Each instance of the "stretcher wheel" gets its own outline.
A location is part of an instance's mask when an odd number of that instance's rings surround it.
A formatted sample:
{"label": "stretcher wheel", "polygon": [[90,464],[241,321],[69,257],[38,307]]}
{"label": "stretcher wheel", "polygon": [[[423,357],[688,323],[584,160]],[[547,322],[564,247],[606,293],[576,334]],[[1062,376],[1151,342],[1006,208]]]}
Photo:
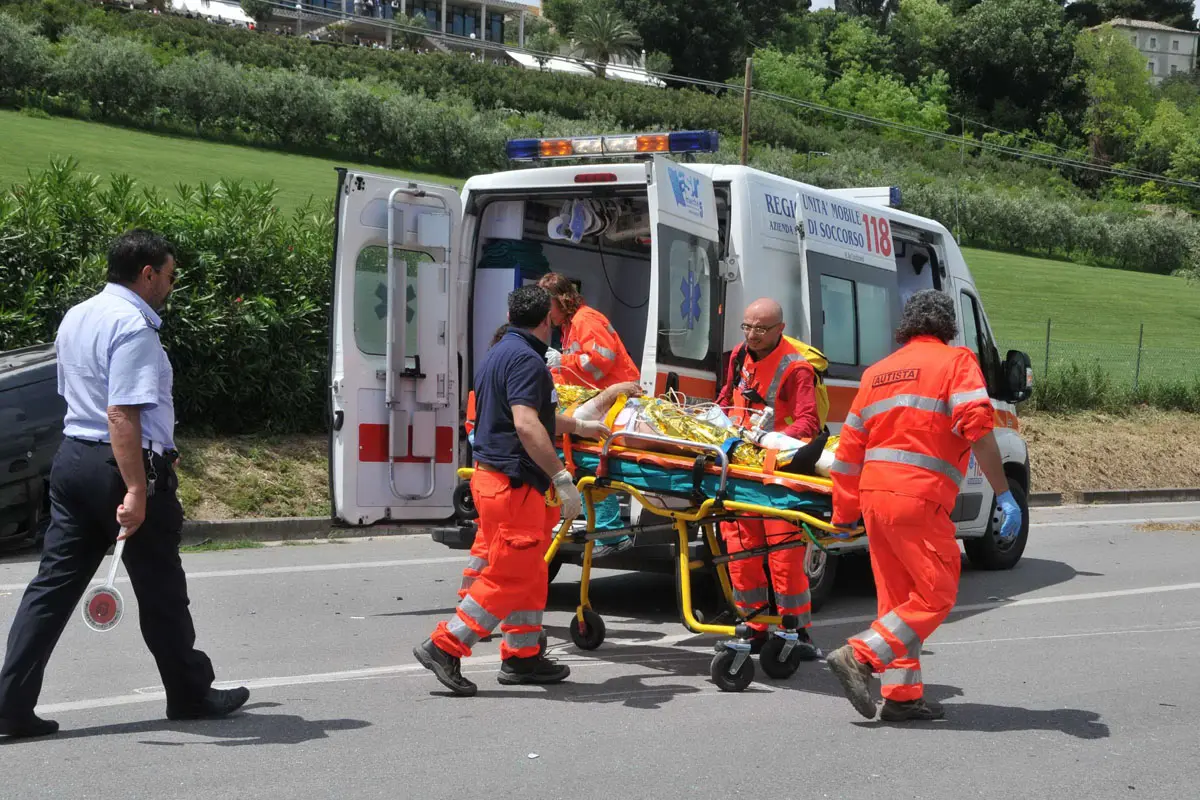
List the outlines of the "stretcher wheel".
{"label": "stretcher wheel", "polygon": [[473,497],[471,493],[470,483],[462,482],[457,485],[453,491],[452,496],[452,506],[458,519],[465,521],[470,521],[478,518],[478,513],[474,505]]}
{"label": "stretcher wheel", "polygon": [[759,658],[759,665],[767,676],[773,679],[782,680],[790,678],[799,668],[801,663],[801,648],[795,646],[785,661],[781,657],[785,641],[776,636],[771,636],[763,646]]}
{"label": "stretcher wheel", "polygon": [[730,670],[737,655],[734,651],[724,650],[713,658],[710,667],[710,676],[715,684],[721,691],[734,692],[740,692],[746,689],[753,680],[755,670],[752,658],[746,658],[736,673],[731,674]]}
{"label": "stretcher wheel", "polygon": [[606,633],[605,625],[601,616],[592,610],[588,609],[583,612],[583,619],[582,623],[584,630],[580,631],[580,623],[577,619],[572,621],[570,629],[572,640],[577,647],[583,650],[595,650],[603,643]]}

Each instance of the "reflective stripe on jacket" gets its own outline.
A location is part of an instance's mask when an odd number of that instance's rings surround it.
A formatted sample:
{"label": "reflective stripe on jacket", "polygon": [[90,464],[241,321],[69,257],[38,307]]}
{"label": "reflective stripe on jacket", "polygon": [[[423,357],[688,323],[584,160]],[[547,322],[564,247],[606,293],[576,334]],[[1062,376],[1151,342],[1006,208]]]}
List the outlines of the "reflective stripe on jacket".
{"label": "reflective stripe on jacket", "polygon": [[883,490],[926,499],[952,509],[968,464],[970,445],[994,429],[994,412],[976,356],[967,348],[951,347],[932,336],[919,336],[891,355],[867,369],[840,434],[833,468],[835,522],[852,523],[861,516],[858,494],[860,490]]}

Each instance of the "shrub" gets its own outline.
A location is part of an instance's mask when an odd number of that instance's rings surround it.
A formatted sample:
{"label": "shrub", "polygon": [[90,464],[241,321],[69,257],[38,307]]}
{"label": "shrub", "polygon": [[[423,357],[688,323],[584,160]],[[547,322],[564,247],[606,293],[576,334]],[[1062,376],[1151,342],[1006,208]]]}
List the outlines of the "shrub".
{"label": "shrub", "polygon": [[286,218],[277,211],[271,187],[245,187],[236,183],[181,187],[177,200],[140,190],[130,179],[117,175],[104,188],[96,178],[78,173],[73,162],[61,161],[0,197],[0,350],[52,339],[65,311],[103,287],[106,249],[111,238],[132,226],[146,226],[160,231],[177,246],[181,276],[165,316],[162,338],[175,367],[175,396],[178,419],[184,428],[225,433],[309,431],[319,429],[322,419],[327,352],[328,268],[332,253],[332,218],[308,208]]}

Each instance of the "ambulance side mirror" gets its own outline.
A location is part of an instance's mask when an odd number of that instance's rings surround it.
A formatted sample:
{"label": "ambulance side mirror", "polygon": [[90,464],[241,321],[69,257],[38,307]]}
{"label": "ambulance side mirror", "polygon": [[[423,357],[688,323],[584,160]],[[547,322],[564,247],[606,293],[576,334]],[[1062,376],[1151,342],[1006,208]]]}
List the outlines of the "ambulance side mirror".
{"label": "ambulance side mirror", "polygon": [[1002,369],[1004,383],[1008,400],[1014,403],[1024,402],[1032,395],[1033,387],[1033,377],[1032,364],[1030,358],[1025,352],[1010,350],[1007,354]]}

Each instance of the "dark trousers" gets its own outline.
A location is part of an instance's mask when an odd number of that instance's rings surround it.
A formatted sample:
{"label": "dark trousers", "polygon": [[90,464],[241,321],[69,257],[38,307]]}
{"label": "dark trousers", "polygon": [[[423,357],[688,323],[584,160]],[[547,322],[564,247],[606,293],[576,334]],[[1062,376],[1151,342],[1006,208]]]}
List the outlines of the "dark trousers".
{"label": "dark trousers", "polygon": [[[114,513],[124,498],[125,487],[110,446],[65,439],[54,457],[50,481],[51,519],[46,535],[38,574],[27,588],[11,627],[0,680],[0,718],[18,718],[33,712],[41,690],[45,670],[54,648],[106,554],[120,532]],[[183,514],[176,492],[177,480],[172,468],[162,456],[152,455],[152,464],[157,475],[154,494],[148,498],[145,522],[126,543],[122,558],[137,599],[142,636],[155,659],[166,691],[168,705],[186,707],[199,701],[211,686],[215,676],[208,656],[195,648],[195,633],[189,609],[185,576],[179,553]]]}

